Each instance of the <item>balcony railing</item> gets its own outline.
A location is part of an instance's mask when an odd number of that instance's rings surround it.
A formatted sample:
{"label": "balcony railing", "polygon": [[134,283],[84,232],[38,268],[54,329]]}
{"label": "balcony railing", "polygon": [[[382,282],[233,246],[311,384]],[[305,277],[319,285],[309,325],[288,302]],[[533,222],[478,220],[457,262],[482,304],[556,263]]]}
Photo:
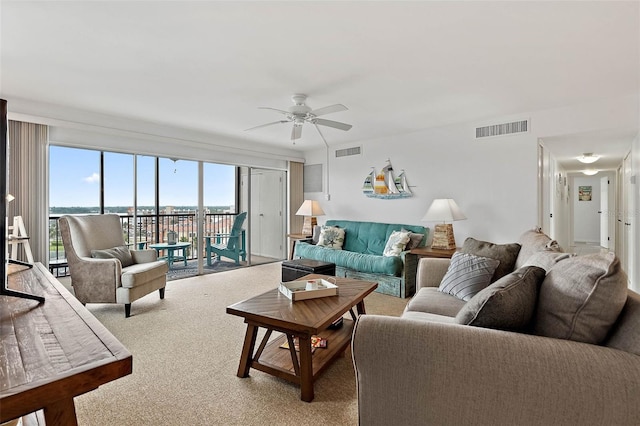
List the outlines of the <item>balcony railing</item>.
{"label": "balcony railing", "polygon": [[[149,244],[167,241],[167,232],[172,231],[177,234],[177,241],[192,243],[185,251],[188,260],[196,259],[197,237],[197,222],[195,213],[179,213],[177,214],[141,214],[136,216],[136,224],[132,215],[120,215],[120,220],[123,232],[125,243],[136,248],[145,247]],[[59,215],[49,215],[49,258],[50,264],[62,263],[66,258],[58,223]],[[213,214],[205,214],[203,236],[221,233],[229,233],[233,224],[236,214],[217,213]],[[66,267],[64,271],[55,271],[66,273]]]}

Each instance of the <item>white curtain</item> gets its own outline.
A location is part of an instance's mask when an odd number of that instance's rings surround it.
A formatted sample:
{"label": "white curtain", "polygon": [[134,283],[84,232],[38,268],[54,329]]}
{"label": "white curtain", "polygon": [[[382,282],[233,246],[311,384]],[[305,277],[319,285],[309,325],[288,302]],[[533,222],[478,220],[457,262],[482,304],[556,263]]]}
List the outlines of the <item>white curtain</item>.
{"label": "white curtain", "polygon": [[[9,150],[9,166],[8,192],[16,198],[8,204],[7,215],[11,226],[15,216],[22,216],[25,226],[34,260],[48,265],[49,254],[48,169],[48,127],[44,125],[9,120],[8,134]],[[22,260],[26,260],[24,253],[21,249],[18,256]]]}

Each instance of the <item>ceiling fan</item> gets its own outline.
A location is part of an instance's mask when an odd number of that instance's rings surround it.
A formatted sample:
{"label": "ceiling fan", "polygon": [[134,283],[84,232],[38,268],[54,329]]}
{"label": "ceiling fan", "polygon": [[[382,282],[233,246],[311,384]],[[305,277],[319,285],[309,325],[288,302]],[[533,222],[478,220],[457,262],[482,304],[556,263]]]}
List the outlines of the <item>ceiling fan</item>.
{"label": "ceiling fan", "polygon": [[276,121],[246,129],[248,131],[272,125],[286,123],[293,123],[291,138],[295,145],[295,140],[300,139],[302,134],[302,128],[305,122],[313,124],[325,143],[327,143],[319,127],[317,126],[325,126],[347,131],[352,128],[352,125],[327,119],[319,118],[320,116],[336,112],[348,110],[348,108],[341,104],[336,104],[314,110],[305,104],[307,97],[305,94],[293,94],[292,99],[294,105],[285,110],[267,107],[259,107],[259,109],[267,109],[276,111],[284,115],[286,119]]}

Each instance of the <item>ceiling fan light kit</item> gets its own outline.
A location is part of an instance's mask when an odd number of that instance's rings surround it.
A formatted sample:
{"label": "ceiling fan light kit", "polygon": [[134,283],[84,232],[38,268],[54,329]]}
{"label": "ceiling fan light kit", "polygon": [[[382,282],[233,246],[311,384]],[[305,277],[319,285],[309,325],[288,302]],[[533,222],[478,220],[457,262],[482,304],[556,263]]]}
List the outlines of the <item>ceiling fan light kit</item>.
{"label": "ceiling fan light kit", "polygon": [[292,99],[294,105],[285,110],[268,107],[259,107],[259,109],[267,109],[272,110],[284,115],[286,119],[272,122],[246,129],[248,131],[272,125],[286,123],[293,123],[291,138],[295,145],[295,140],[300,139],[302,135],[302,128],[305,123],[309,123],[314,125],[326,145],[327,145],[326,139],[318,127],[320,125],[346,131],[352,128],[353,125],[317,117],[336,112],[348,110],[348,108],[341,104],[336,104],[314,110],[305,104],[308,95],[302,94],[293,94]]}

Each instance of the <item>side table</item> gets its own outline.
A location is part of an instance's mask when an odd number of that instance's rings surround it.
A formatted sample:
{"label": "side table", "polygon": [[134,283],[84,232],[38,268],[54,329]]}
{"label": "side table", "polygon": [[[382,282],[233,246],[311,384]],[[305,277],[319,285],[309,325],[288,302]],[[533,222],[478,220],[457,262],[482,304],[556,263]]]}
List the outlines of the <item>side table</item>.
{"label": "side table", "polygon": [[459,248],[452,249],[448,250],[442,249],[434,249],[430,247],[421,247],[419,248],[415,248],[409,251],[412,254],[418,256],[418,258],[426,257],[431,258],[448,258],[450,259],[453,255]]}
{"label": "side table", "polygon": [[295,245],[297,241],[304,240],[311,240],[312,236],[311,235],[301,234],[287,234],[288,239],[289,237],[290,245],[290,251],[289,260],[292,260],[294,257],[295,249]]}

